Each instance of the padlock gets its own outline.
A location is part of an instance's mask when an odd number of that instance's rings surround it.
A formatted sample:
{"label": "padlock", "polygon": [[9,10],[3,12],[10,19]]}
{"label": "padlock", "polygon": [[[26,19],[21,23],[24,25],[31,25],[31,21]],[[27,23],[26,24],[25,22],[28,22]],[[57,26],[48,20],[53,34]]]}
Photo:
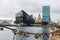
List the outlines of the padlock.
{"label": "padlock", "polygon": [[14,29],[11,31],[15,34],[13,35],[16,35],[17,30],[15,29]]}
{"label": "padlock", "polygon": [[3,31],[3,27],[0,27],[0,30]]}
{"label": "padlock", "polygon": [[35,37],[37,40],[40,36],[40,34],[35,34],[34,38]]}
{"label": "padlock", "polygon": [[23,35],[23,31],[19,31],[18,34],[18,35],[22,36],[20,35]]}
{"label": "padlock", "polygon": [[24,36],[29,37],[29,32],[26,32]]}

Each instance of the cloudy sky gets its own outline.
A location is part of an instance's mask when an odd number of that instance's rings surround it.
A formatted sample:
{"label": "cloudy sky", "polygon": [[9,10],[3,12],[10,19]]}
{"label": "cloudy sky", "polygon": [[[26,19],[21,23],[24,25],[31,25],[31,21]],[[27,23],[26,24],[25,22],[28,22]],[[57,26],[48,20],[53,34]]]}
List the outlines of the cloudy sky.
{"label": "cloudy sky", "polygon": [[29,14],[33,14],[34,16],[38,16],[39,12],[40,13],[42,17],[42,6],[47,6],[45,5],[50,6],[51,10],[50,15],[51,13],[51,20],[55,21],[56,22],[60,20],[59,16],[60,18],[60,0],[0,0],[0,18],[4,17],[5,18],[15,18],[15,14],[19,12],[19,11],[23,9],[24,10]]}

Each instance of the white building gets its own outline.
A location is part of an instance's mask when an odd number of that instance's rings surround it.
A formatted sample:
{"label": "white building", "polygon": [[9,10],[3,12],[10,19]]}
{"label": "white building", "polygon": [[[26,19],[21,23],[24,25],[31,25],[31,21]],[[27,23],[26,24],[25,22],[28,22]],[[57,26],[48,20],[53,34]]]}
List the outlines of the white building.
{"label": "white building", "polygon": [[0,18],[0,24],[2,24],[6,22],[11,24],[13,20],[12,18]]}

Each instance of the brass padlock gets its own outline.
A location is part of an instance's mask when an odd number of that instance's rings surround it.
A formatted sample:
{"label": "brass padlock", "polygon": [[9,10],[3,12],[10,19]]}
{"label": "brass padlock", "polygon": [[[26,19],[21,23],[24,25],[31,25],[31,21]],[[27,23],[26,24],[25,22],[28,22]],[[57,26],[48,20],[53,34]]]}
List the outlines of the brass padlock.
{"label": "brass padlock", "polygon": [[23,31],[19,31],[18,34],[18,35],[22,36],[20,35],[23,35]]}
{"label": "brass padlock", "polygon": [[34,38],[35,37],[37,40],[40,36],[40,34],[35,34]]}

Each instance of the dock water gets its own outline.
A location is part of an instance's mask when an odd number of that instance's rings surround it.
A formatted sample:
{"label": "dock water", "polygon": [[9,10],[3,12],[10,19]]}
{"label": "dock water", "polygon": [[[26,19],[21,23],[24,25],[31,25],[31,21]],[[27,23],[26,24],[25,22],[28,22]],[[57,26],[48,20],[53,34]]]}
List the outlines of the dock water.
{"label": "dock water", "polygon": [[[38,27],[9,27],[11,28],[19,30],[17,31],[21,30],[25,32],[36,33],[42,33],[43,29],[44,28]],[[2,31],[0,31],[0,40],[13,40],[13,36],[14,36],[11,30],[4,28],[4,30]],[[36,40],[38,39],[35,39],[34,35],[30,34],[29,37],[22,36],[22,37],[17,34],[15,37],[15,40]],[[47,28],[49,29],[49,32],[51,32],[51,29]],[[39,40],[42,38],[40,37],[38,40]]]}

